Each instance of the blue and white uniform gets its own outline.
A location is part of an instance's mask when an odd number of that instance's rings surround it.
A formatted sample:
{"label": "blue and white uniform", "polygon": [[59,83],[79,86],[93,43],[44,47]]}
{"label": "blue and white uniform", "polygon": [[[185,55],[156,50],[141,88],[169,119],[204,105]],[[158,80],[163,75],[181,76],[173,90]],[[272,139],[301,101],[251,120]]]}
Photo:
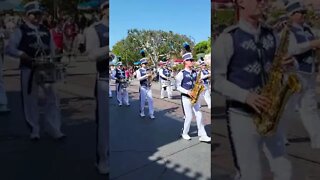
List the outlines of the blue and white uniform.
{"label": "blue and white uniform", "polygon": [[[297,72],[300,82],[302,86],[302,90],[297,94],[290,100],[286,109],[287,113],[291,113],[296,104],[297,105],[301,120],[309,135],[311,140],[311,146],[314,148],[320,148],[320,118],[318,114],[317,108],[316,91],[317,84],[316,80],[318,71],[317,70],[316,58],[315,54],[316,52],[310,47],[309,42],[316,39],[315,33],[306,25],[301,26],[297,24],[293,24],[291,30],[289,38],[289,44],[288,51],[290,55],[293,55],[296,61]],[[286,122],[289,123],[289,118]]]}
{"label": "blue and white uniform", "polygon": [[262,171],[260,155],[262,148],[268,160],[275,177],[278,179],[289,180],[292,174],[291,163],[287,160],[283,138],[282,129],[278,128],[277,132],[273,136],[267,137],[262,137],[257,133],[252,116],[253,110],[250,106],[246,104],[246,99],[250,91],[260,93],[262,87],[267,79],[266,75],[269,71],[273,60],[278,41],[276,35],[268,28],[261,25],[256,29],[252,27],[249,23],[240,18],[238,25],[227,28],[217,39],[213,45],[213,57],[214,61],[213,72],[213,88],[227,98],[227,109],[230,138],[236,167],[241,175],[240,180],[255,180],[262,179]]}
{"label": "blue and white uniform", "polygon": [[[145,106],[145,101],[147,98],[149,110],[149,115],[151,119],[154,119],[154,112],[153,103],[152,90],[150,84],[152,82],[148,82],[147,69],[142,67],[136,71],[137,78],[140,82],[139,92],[140,94],[140,98],[139,96],[140,102],[140,116],[143,117],[145,116],[144,110]],[[140,60],[141,64],[145,63],[146,64],[147,64],[147,60],[144,58]]]}
{"label": "blue and white uniform", "polygon": [[4,83],[3,77],[4,61],[4,51],[5,41],[8,37],[9,35],[7,31],[4,28],[0,27],[0,113],[5,112],[6,112],[10,111],[7,106],[8,102],[5,88]]}
{"label": "blue and white uniform", "polygon": [[[31,128],[31,132],[30,139],[40,138],[39,106],[38,105],[38,94],[39,86],[43,90],[46,100],[46,105],[44,106],[45,124],[45,129],[52,137],[57,138],[63,137],[64,135],[61,131],[61,121],[60,102],[56,88],[56,84],[37,84],[33,74],[32,65],[31,61],[29,62],[21,61],[20,65],[21,73],[21,86],[24,115],[26,121]],[[41,24],[37,25],[32,24],[28,21],[16,29],[10,37],[6,51],[8,55],[18,58],[23,54],[27,54],[30,58],[36,58],[36,53],[41,47],[46,55],[55,55],[55,45],[52,36],[47,28]],[[38,2],[34,1],[26,4],[25,7],[27,14],[36,11],[41,11]]]}
{"label": "blue and white uniform", "polygon": [[109,61],[108,57],[109,51],[109,28],[107,19],[102,18],[102,20],[90,26],[87,31],[86,44],[86,48],[88,52],[88,58],[91,60],[96,62],[97,73],[95,93],[96,95],[97,108],[96,112],[97,130],[97,165],[99,171],[104,174],[109,172],[109,120],[108,98],[109,90],[108,92],[109,84],[109,75],[108,71],[109,67]]}
{"label": "blue and white uniform", "polygon": [[[129,97],[128,92],[126,88],[122,88],[120,83],[119,82],[120,79],[126,79],[125,75],[125,71],[119,67],[113,71],[112,77],[116,82],[116,90],[117,98],[119,106],[122,106],[124,100],[125,105],[129,106]],[[118,66],[121,65],[123,64],[118,64]],[[120,61],[119,63],[121,63]]]}
{"label": "blue and white uniform", "polygon": [[210,71],[206,69],[202,69],[201,72],[201,78],[202,82],[205,87],[205,91],[201,94],[201,98],[204,99],[207,104],[209,110],[210,108],[211,110],[211,97],[210,92],[211,94],[210,83],[209,85],[210,81],[210,79],[209,78],[211,73]]}
{"label": "blue and white uniform", "polygon": [[166,68],[162,68],[159,70],[159,74],[161,85],[161,90],[160,95],[161,93],[161,98],[164,98],[165,91],[167,91],[168,97],[170,100],[172,97],[172,91],[171,82],[170,80],[172,72],[168,68],[164,67]]}
{"label": "blue and white uniform", "polygon": [[[198,136],[200,136],[200,141],[204,141],[207,142],[211,141],[211,138],[207,136],[207,134],[205,130],[205,125],[203,121],[203,117],[201,112],[200,109],[200,104],[199,100],[193,105],[190,98],[189,93],[193,88],[195,84],[197,76],[197,74],[195,70],[191,70],[185,68],[185,69],[181,71],[177,74],[175,78],[176,80],[177,89],[181,94],[181,100],[184,116],[184,124],[182,134],[182,138],[187,139],[185,140],[190,140],[190,136],[188,135],[193,116],[193,112],[194,112],[196,119],[198,132]],[[191,60],[192,58],[192,54],[190,53],[185,53],[183,56],[184,60]]]}

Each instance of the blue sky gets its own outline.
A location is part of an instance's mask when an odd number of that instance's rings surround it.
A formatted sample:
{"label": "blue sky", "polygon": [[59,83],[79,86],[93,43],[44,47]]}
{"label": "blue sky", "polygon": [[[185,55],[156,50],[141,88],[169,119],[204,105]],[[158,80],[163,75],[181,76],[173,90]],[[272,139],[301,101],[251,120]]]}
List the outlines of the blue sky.
{"label": "blue sky", "polygon": [[145,29],[171,31],[193,37],[196,43],[203,40],[207,40],[210,35],[210,20],[211,16],[210,9],[211,9],[210,0],[110,0],[110,48],[118,41],[125,38],[129,29]]}

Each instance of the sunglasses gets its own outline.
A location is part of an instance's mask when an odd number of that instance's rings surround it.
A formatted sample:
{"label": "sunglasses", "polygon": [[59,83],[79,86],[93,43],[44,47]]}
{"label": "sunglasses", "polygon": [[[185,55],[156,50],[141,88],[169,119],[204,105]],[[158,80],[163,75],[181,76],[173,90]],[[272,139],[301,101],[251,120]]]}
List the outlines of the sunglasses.
{"label": "sunglasses", "polygon": [[267,2],[269,0],[256,0],[257,3]]}
{"label": "sunglasses", "polygon": [[299,10],[301,11],[296,11],[292,14],[298,13],[302,14],[306,14],[308,12],[304,10]]}
{"label": "sunglasses", "polygon": [[188,61],[193,62],[195,60],[191,59],[186,60],[184,61]]}
{"label": "sunglasses", "polygon": [[38,16],[42,15],[42,12],[30,12],[29,14],[36,16]]}

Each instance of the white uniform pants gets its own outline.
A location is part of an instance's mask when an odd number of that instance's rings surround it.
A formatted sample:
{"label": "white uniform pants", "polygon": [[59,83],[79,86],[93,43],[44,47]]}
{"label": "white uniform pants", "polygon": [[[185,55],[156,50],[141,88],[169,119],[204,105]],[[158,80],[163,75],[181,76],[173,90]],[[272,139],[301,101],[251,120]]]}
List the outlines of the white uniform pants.
{"label": "white uniform pants", "polygon": [[154,115],[153,100],[152,96],[152,92],[151,87],[144,87],[140,86],[140,113],[144,113],[145,103],[146,98],[148,102],[149,111],[149,115]]}
{"label": "white uniform pants", "polygon": [[51,84],[37,85],[35,81],[35,77],[33,77],[32,89],[29,95],[28,91],[28,87],[29,79],[31,73],[30,69],[23,68],[21,71],[21,86],[23,106],[25,118],[27,122],[31,127],[32,131],[32,134],[39,134],[40,130],[39,117],[38,94],[39,87],[43,89],[46,104],[44,105],[45,127],[46,131],[53,137],[58,137],[62,135],[61,130],[61,122],[60,101],[58,96],[56,90],[55,84]]}
{"label": "white uniform pants", "polygon": [[[320,143],[320,120],[317,109],[316,88],[316,74],[310,75],[311,74],[306,74],[298,73],[299,79],[302,86],[302,90],[299,94],[294,94],[293,96],[288,103],[288,105],[286,108],[286,115],[294,110],[295,107],[299,107],[298,109],[300,116],[300,118],[309,135],[311,139],[311,141],[315,141],[319,143]],[[287,118],[285,118],[286,123],[290,123],[287,121],[291,121]]]}
{"label": "white uniform pants", "polygon": [[120,87],[119,88],[120,84],[118,83],[116,83],[117,97],[118,102],[121,106],[124,100],[124,102],[127,106],[129,103],[129,99],[128,92],[127,90]]}
{"label": "white uniform pants", "polygon": [[111,82],[109,80],[108,84],[109,82],[109,97],[112,97]]}
{"label": "white uniform pants", "polygon": [[274,174],[274,180],[290,180],[292,172],[291,167],[291,163],[286,158],[285,147],[282,136],[281,128],[279,128],[276,134],[272,136],[268,137],[261,137],[257,132],[251,116],[242,114],[238,112],[234,112],[233,110],[229,110],[229,120],[231,131],[231,136],[236,156],[235,157],[239,167],[240,168],[241,180],[263,180],[262,175],[260,153],[262,149],[270,164],[271,170]]}
{"label": "white uniform pants", "polygon": [[172,89],[171,84],[167,85],[164,84],[162,80],[161,93],[161,98],[164,98],[165,92],[166,91],[169,99],[170,98],[172,97]]}
{"label": "white uniform pants", "polygon": [[193,116],[193,112],[195,113],[198,131],[198,136],[205,136],[207,135],[204,127],[205,126],[203,122],[201,110],[200,112],[200,105],[199,101],[194,105],[192,106],[190,98],[189,98],[185,96],[181,96],[181,98],[183,110],[185,117],[183,132],[183,134],[188,134],[189,132],[189,131]]}
{"label": "white uniform pants", "polygon": [[109,136],[109,120],[108,122],[109,117],[107,107],[108,109],[108,94],[107,96],[108,88],[108,82],[104,80],[97,80],[96,93],[96,97],[97,105],[96,110],[97,130],[97,159],[98,163],[105,161],[108,164]]}
{"label": "white uniform pants", "polygon": [[202,92],[201,97],[201,99],[204,99],[207,104],[208,108],[211,109],[211,98],[210,91],[211,91],[208,84],[203,85],[205,86],[205,90],[206,91]]}
{"label": "white uniform pants", "polygon": [[0,52],[0,105],[7,105],[7,97],[5,88],[4,83],[3,76],[3,72],[4,66],[2,56]]}

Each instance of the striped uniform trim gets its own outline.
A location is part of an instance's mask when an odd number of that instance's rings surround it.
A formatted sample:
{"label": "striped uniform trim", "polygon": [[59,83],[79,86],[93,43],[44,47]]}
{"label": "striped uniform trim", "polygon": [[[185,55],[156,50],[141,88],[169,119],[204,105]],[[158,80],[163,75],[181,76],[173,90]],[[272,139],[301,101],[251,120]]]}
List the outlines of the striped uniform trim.
{"label": "striped uniform trim", "polygon": [[140,61],[141,64],[147,63],[147,58],[142,58]]}
{"label": "striped uniform trim", "polygon": [[233,158],[233,162],[236,169],[239,173],[240,177],[241,175],[241,171],[238,160],[236,153],[236,149],[233,138],[232,137],[232,133],[230,120],[229,115],[228,108],[229,110],[229,104],[227,101],[226,105],[227,104],[225,111],[226,110],[225,114],[226,113],[227,126],[228,136],[229,141],[232,154]]}
{"label": "striped uniform trim", "polygon": [[[20,90],[21,100],[23,114],[22,112],[23,116],[23,119],[24,117],[25,123],[26,123],[29,130],[32,131],[32,127],[31,124],[28,123],[26,115],[25,104],[23,92],[23,88],[26,88],[23,86],[23,82],[22,77],[20,77],[20,84],[21,92]],[[20,70],[20,74],[22,75],[22,73],[23,75],[22,70]]]}
{"label": "striped uniform trim", "polygon": [[37,2],[31,2],[27,4],[26,4],[24,8],[26,13],[34,12],[39,11],[41,11],[41,8],[39,3]]}
{"label": "striped uniform trim", "polygon": [[188,52],[189,53],[185,53],[182,57],[184,61],[188,60],[193,59],[192,53]]}
{"label": "striped uniform trim", "polygon": [[302,6],[300,2],[296,2],[291,4],[290,4],[286,7],[286,11],[290,14],[296,12],[296,11],[305,10],[303,6]]}

